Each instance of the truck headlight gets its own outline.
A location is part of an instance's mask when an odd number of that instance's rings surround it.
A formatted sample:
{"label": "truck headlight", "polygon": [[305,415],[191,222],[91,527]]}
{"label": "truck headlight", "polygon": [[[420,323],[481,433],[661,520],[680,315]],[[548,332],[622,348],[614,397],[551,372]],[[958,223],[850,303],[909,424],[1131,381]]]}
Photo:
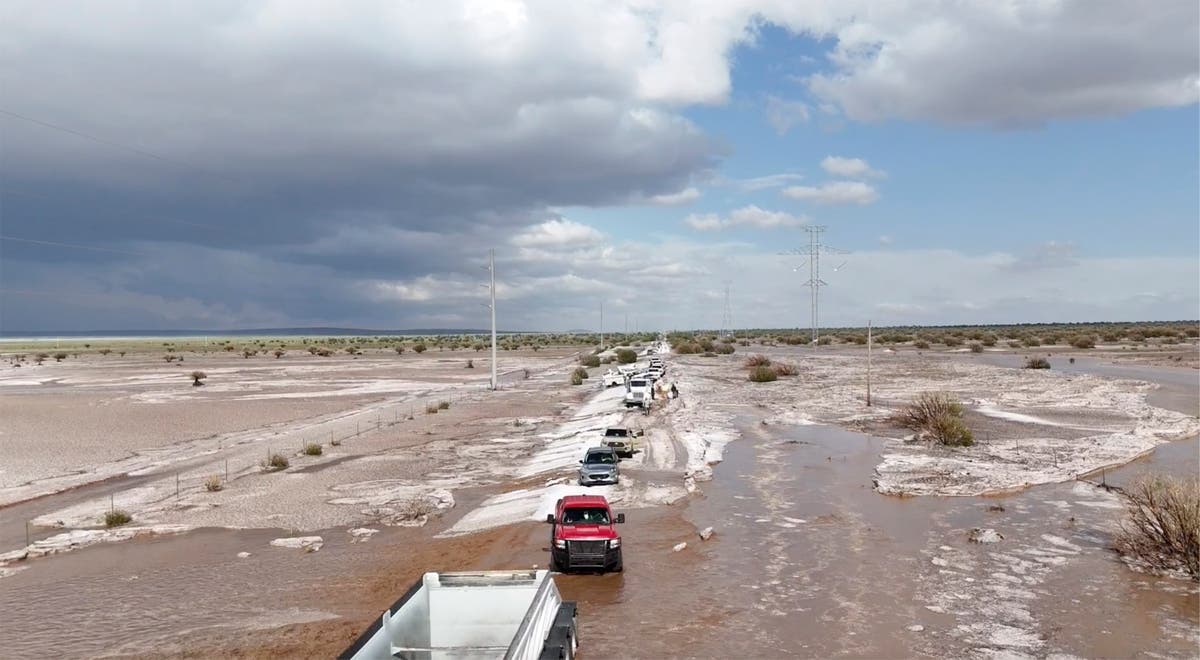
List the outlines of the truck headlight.
{"label": "truck headlight", "polygon": [[609,545],[610,549],[616,549],[620,548],[621,544],[621,540],[618,538],[609,540]]}
{"label": "truck headlight", "polygon": [[555,547],[559,549],[566,549],[566,540],[559,539],[554,542]]}

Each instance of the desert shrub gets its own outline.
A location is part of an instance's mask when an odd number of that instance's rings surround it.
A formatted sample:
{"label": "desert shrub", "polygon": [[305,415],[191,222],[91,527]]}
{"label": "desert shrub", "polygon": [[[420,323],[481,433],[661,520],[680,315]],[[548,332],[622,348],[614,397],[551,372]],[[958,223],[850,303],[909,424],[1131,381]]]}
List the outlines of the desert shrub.
{"label": "desert shrub", "polygon": [[752,368],[748,375],[748,380],[752,382],[771,382],[777,380],[778,376],[775,370],[769,366],[761,365]]}
{"label": "desert shrub", "polygon": [[430,403],[425,406],[425,414],[437,414],[439,410],[438,404]]}
{"label": "desert shrub", "polygon": [[714,352],[718,354],[732,354],[735,352],[735,348],[733,344],[727,343],[723,343],[715,345]]}
{"label": "desert shrub", "polygon": [[1017,340],[1008,340],[1007,345],[1011,348],[1020,348],[1023,344]]}
{"label": "desert shrub", "polygon": [[637,354],[634,350],[626,348],[616,350],[615,354],[619,364],[629,364],[634,363],[637,359]]}
{"label": "desert shrub", "polygon": [[1200,337],[1200,329],[1194,328],[1189,328],[1184,331],[1187,337],[1194,338]]}
{"label": "desert shrub", "polygon": [[119,354],[119,356],[124,357],[126,354],[126,352],[124,351],[120,351]]}
{"label": "desert shrub", "polygon": [[423,343],[416,343],[412,348],[413,351],[419,354],[423,353],[427,350],[427,346]]}
{"label": "desert shrub", "polygon": [[582,366],[587,367],[600,367],[600,359],[598,355],[592,354],[593,355],[582,356],[579,361]]}
{"label": "desert shrub", "polygon": [[125,511],[120,509],[113,509],[105,513],[105,523],[106,527],[115,527],[127,524],[132,521],[132,515]]}
{"label": "desert shrub", "polygon": [[972,342],[968,344],[968,346],[971,353],[982,353],[984,349],[983,344],[976,342]]}
{"label": "desert shrub", "polygon": [[922,340],[918,340],[914,342],[914,347],[918,349],[929,349],[930,345],[928,341]]}
{"label": "desert shrub", "polygon": [[683,342],[675,346],[675,352],[679,354],[695,354],[703,352],[702,346],[695,342]]}
{"label": "desert shrub", "polygon": [[994,347],[998,340],[997,336],[990,333],[986,333],[981,340],[982,346],[990,347]]}
{"label": "desert shrub", "polygon": [[247,359],[258,354],[258,351],[255,349],[250,349],[248,348],[243,350],[243,355],[245,359]]}
{"label": "desert shrub", "polygon": [[748,368],[752,368],[762,366],[771,366],[771,361],[767,356],[760,354],[755,354],[746,358],[743,365]]}
{"label": "desert shrub", "polygon": [[868,339],[865,334],[854,334],[841,337],[842,341],[859,345],[863,345],[867,344]]}
{"label": "desert shrub", "polygon": [[53,356],[56,361],[59,362],[68,357],[68,354],[64,352],[56,352]]}
{"label": "desert shrub", "polygon": [[164,361],[170,363],[179,359],[179,356],[169,354],[163,356]]}
{"label": "desert shrub", "polygon": [[438,404],[438,410],[447,410],[451,407],[451,403],[448,401],[440,401]]}
{"label": "desert shrub", "polygon": [[265,471],[279,471],[287,468],[290,464],[287,458],[283,455],[279,453],[271,453],[267,459],[260,464]]}
{"label": "desert shrub", "polygon": [[1027,358],[1023,368],[1028,369],[1050,369],[1051,365],[1047,359],[1042,357],[1030,357]]}
{"label": "desert shrub", "polygon": [[1129,515],[1116,538],[1114,547],[1125,556],[1156,571],[1184,571],[1195,581],[1200,581],[1200,481],[1195,478],[1183,480],[1161,475],[1141,477],[1122,493]]}
{"label": "desert shrub", "polygon": [[1078,335],[1071,338],[1070,345],[1079,349],[1090,349],[1095,347],[1096,343],[1096,338],[1091,335]]}
{"label": "desert shrub", "polygon": [[394,347],[395,352],[399,355],[402,355],[405,351],[405,347],[403,346],[398,346]]}
{"label": "desert shrub", "polygon": [[1174,345],[1178,343],[1178,339],[1174,337],[1165,337],[1161,339],[1161,344],[1168,345]]}
{"label": "desert shrub", "polygon": [[466,362],[465,368],[471,369],[475,368],[475,366],[473,362],[473,359],[468,359],[467,364]]}
{"label": "desert shrub", "polygon": [[277,359],[281,358],[287,352],[281,349],[276,349],[273,353]]}
{"label": "desert shrub", "polygon": [[318,443],[309,442],[305,444],[303,448],[303,454],[310,456],[319,456],[323,454],[323,447]]}
{"label": "desert shrub", "polygon": [[818,338],[817,343],[819,345],[830,345],[832,342],[832,338],[827,335],[826,336],[822,336]]}
{"label": "desert shrub", "polygon": [[917,396],[911,403],[894,413],[891,418],[893,422],[920,433],[926,434],[943,445],[956,446],[969,446],[973,444],[973,436],[962,420],[963,405],[944,392],[926,392]]}
{"label": "desert shrub", "polygon": [[106,356],[110,354],[111,354],[112,350],[107,348],[99,349],[99,353]]}
{"label": "desert shrub", "polygon": [[228,344],[224,346],[224,350],[227,352],[232,352],[237,349],[232,345],[228,345]]}
{"label": "desert shrub", "polygon": [[778,362],[771,365],[771,368],[777,376],[794,376],[798,374],[798,371],[796,367],[790,363]]}
{"label": "desert shrub", "polygon": [[216,492],[223,489],[223,485],[220,476],[216,474],[206,477],[204,484],[206,491],[211,492]]}
{"label": "desert shrub", "polygon": [[204,384],[202,381],[207,377],[205,373],[201,371],[193,371],[189,376],[193,381],[193,386],[200,386]]}
{"label": "desert shrub", "polygon": [[486,346],[482,343],[474,343],[471,348],[477,352],[482,351],[485,347]]}
{"label": "desert shrub", "polygon": [[953,347],[960,346],[964,341],[959,337],[951,335],[947,335],[941,338],[941,343],[948,347]]}
{"label": "desert shrub", "polygon": [[586,379],[590,376],[587,371],[584,367],[576,367],[572,373],[572,377],[578,376],[581,381]]}
{"label": "desert shrub", "polygon": [[1120,332],[1113,330],[1102,332],[1101,337],[1104,342],[1114,343],[1120,341],[1123,335]]}
{"label": "desert shrub", "polygon": [[569,380],[570,384],[575,386],[582,385],[583,381],[583,378],[580,374],[578,369],[570,373]]}

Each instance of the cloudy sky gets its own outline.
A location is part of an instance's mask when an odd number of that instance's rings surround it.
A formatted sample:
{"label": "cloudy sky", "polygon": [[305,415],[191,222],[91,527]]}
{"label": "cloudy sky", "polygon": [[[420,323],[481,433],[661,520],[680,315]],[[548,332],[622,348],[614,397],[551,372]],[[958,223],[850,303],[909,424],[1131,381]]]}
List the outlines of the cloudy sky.
{"label": "cloudy sky", "polygon": [[486,327],[486,252],[496,249],[500,326],[516,329],[598,328],[602,301],[608,329],[720,327],[726,285],[738,327],[809,327],[808,262],[783,253],[809,244],[805,226],[824,225],[823,242],[846,252],[822,256],[822,324],[836,325],[1195,319],[1200,316],[1200,9],[1194,0],[1160,0],[1150,8],[1120,0],[897,1],[813,0],[380,1],[262,0],[59,2],[0,0],[0,330],[207,329],[329,325],[376,328]]}

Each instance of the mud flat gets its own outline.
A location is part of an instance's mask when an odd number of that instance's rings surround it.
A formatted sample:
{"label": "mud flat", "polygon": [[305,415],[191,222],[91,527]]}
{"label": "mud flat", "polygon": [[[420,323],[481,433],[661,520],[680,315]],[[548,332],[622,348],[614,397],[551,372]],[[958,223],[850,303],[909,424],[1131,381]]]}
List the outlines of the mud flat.
{"label": "mud flat", "polygon": [[[252,426],[185,441],[196,445],[141,473],[0,509],[36,520],[43,534],[105,540],[95,521],[113,503],[134,513],[134,525],[163,531],[10,563],[0,575],[0,610],[14,613],[0,640],[16,657],[43,657],[49,649],[72,655],[293,657],[334,655],[422,572],[545,565],[548,533],[539,521],[560,495],[585,490],[574,483],[576,461],[606,426],[618,424],[646,431],[635,457],[622,463],[622,483],[586,491],[607,494],[630,519],[622,530],[628,559],[623,575],[557,577],[563,595],[582,603],[581,636],[595,641],[622,630],[621,656],[878,656],[1039,657],[1053,655],[1188,655],[1195,648],[1200,598],[1193,583],[1141,575],[1126,569],[1106,548],[1121,511],[1110,494],[1074,480],[1075,472],[1109,460],[1122,462],[1195,430],[1195,419],[1145,403],[1153,384],[1091,375],[1019,371],[960,356],[881,355],[875,362],[875,405],[866,408],[862,352],[763,347],[773,359],[795,363],[800,375],[765,384],[747,383],[742,353],[724,357],[671,356],[667,377],[682,393],[645,415],[620,408],[618,390],[565,386],[572,353],[528,355],[532,374],[493,394],[476,386],[479,374],[463,372],[468,352],[429,362],[427,377],[403,376],[421,387],[338,398],[343,407],[280,423],[277,434]],[[885,421],[892,409],[925,390],[948,390],[965,401],[981,447],[953,452],[909,443]],[[921,497],[887,497],[875,482],[893,454],[1004,467],[945,476],[925,461],[895,472],[894,487]],[[1174,443],[1114,473],[1121,475],[1170,453],[1176,461],[1200,463],[1188,443]],[[288,452],[289,468],[266,473],[259,466],[268,448]],[[222,491],[205,491],[204,478],[223,471],[226,458],[232,467]],[[991,528],[1001,540],[987,545],[969,541],[973,528]],[[454,396],[449,408],[426,414],[424,405]],[[320,440],[322,455],[304,456],[299,447]],[[377,370],[391,369],[395,356],[379,356]],[[330,383],[313,382],[309,391],[335,391]],[[46,622],[72,621],[70,632]],[[1104,616],[1088,616],[1085,601]]]}

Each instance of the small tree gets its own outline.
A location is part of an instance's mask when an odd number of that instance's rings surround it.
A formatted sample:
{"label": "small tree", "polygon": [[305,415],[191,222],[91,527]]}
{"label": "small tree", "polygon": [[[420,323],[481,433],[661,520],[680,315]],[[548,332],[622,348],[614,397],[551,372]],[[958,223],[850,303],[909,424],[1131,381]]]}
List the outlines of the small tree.
{"label": "small tree", "polygon": [[196,387],[204,385],[203,380],[207,377],[205,373],[201,371],[193,371],[190,375],[193,381],[192,385]]}
{"label": "small tree", "polygon": [[620,348],[615,353],[619,364],[630,364],[636,362],[637,358],[637,352],[628,348]]}
{"label": "small tree", "polygon": [[1042,357],[1028,357],[1023,368],[1028,369],[1050,369],[1051,365],[1047,359]]}
{"label": "small tree", "polygon": [[423,353],[427,350],[427,346],[423,343],[416,343],[412,348],[413,351],[419,354]]}
{"label": "small tree", "polygon": [[402,355],[405,351],[405,347],[403,346],[396,346],[394,349],[395,351],[398,355]]}
{"label": "small tree", "polygon": [[465,368],[472,369],[476,367],[473,363],[473,359],[468,359]]}
{"label": "small tree", "polygon": [[285,351],[281,349],[276,349],[274,352],[275,357],[278,359],[282,357],[285,353]]}
{"label": "small tree", "polygon": [[60,362],[64,359],[68,357],[68,354],[64,352],[58,352],[53,355],[56,362]]}

